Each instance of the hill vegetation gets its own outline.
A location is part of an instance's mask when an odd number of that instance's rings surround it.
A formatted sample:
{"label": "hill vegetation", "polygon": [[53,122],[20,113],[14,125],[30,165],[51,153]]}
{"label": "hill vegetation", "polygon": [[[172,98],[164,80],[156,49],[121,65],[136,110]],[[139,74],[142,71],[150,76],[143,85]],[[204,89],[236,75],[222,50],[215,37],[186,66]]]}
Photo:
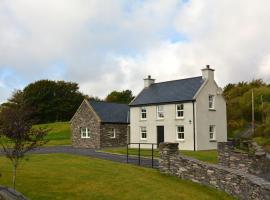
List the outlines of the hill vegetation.
{"label": "hill vegetation", "polygon": [[255,135],[252,137],[261,137],[270,139],[270,85],[264,82],[260,79],[249,82],[240,82],[236,84],[228,84],[224,89],[223,95],[226,99],[227,103],[227,111],[228,127],[228,131],[229,137],[242,137],[242,132],[251,127],[252,117],[252,89],[254,94],[254,103],[255,125]]}

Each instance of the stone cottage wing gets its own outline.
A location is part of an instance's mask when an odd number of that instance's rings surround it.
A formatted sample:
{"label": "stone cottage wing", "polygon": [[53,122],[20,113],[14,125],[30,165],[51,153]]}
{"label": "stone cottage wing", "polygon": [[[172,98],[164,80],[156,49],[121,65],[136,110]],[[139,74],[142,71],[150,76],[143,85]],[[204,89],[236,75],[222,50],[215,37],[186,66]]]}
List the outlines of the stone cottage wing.
{"label": "stone cottage wing", "polygon": [[131,102],[130,106],[134,106],[152,104],[166,103],[175,102],[180,102],[193,100],[193,98],[204,82],[204,79],[200,76],[191,78],[177,80],[157,83],[152,84],[148,87],[144,88],[140,93],[134,100],[135,101]]}
{"label": "stone cottage wing", "polygon": [[97,113],[101,120],[101,122],[108,123],[121,123],[128,124],[129,122],[129,106],[126,104],[112,103],[100,101],[89,100],[89,103],[92,107],[96,113]]}

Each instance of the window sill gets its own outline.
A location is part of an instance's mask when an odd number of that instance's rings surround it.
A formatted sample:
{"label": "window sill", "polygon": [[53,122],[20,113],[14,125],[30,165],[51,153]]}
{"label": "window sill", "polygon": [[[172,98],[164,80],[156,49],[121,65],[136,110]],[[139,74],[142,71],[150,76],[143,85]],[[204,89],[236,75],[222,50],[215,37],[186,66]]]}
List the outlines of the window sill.
{"label": "window sill", "polygon": [[185,142],[185,140],[183,139],[178,139],[175,141],[180,142]]}
{"label": "window sill", "polygon": [[209,142],[218,142],[215,140],[209,140]]}
{"label": "window sill", "polygon": [[140,119],[140,121],[147,121],[147,119]]}
{"label": "window sill", "polygon": [[176,117],[176,120],[184,120],[186,118],[182,117]]}
{"label": "window sill", "polygon": [[91,137],[81,137],[81,139],[89,139]]}
{"label": "window sill", "polygon": [[145,139],[141,138],[140,141],[147,141],[147,139]]}
{"label": "window sill", "polygon": [[116,137],[110,137],[110,139],[116,139]]}
{"label": "window sill", "polygon": [[207,109],[210,111],[216,111],[216,109],[212,108]]}
{"label": "window sill", "polygon": [[163,121],[165,119],[163,118],[158,118],[155,120],[159,121]]}

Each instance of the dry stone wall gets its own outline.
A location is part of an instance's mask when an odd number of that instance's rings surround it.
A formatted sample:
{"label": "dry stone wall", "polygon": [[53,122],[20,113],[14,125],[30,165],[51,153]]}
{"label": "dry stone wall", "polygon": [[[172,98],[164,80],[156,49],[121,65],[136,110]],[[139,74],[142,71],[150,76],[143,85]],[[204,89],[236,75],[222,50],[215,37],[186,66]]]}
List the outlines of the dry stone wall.
{"label": "dry stone wall", "polygon": [[178,143],[161,143],[159,149],[160,147],[160,158],[159,169],[161,173],[171,174],[180,178],[189,180],[216,188],[225,191],[233,196],[244,200],[248,199],[253,200],[270,200],[270,182],[251,174],[246,173],[240,170],[232,169],[225,166],[210,164],[187,157],[179,154],[178,147]]}
{"label": "dry stone wall", "polygon": [[0,186],[0,200],[27,200],[27,198],[18,192],[10,188],[4,187],[5,186]]}
{"label": "dry stone wall", "polygon": [[260,146],[253,142],[248,143],[249,148],[247,152],[241,152],[236,150],[234,144],[233,146],[233,142],[219,142],[218,145],[218,156],[219,164],[233,169],[240,170],[246,173],[250,173],[256,175],[261,175],[270,172],[270,161],[266,156],[266,154]]}

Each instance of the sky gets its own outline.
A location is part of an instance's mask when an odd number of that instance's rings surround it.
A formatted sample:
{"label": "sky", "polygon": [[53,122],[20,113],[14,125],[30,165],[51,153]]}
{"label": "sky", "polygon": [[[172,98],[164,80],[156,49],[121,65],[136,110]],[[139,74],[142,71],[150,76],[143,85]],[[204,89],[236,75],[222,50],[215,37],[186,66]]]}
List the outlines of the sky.
{"label": "sky", "polygon": [[42,79],[61,80],[77,82],[80,87],[80,91],[91,96],[98,96],[103,98],[113,90],[120,90],[131,89],[135,95],[143,88],[143,78],[150,74],[158,82],[202,75],[200,69],[208,65],[215,69],[215,79],[222,88],[225,84],[261,78],[265,81],[270,82],[270,0],[264,0],[257,1],[251,0],[154,0],[145,1],[141,0],[132,1],[126,0],[0,0],[0,102],[6,101],[15,89],[23,89],[27,84]]}

